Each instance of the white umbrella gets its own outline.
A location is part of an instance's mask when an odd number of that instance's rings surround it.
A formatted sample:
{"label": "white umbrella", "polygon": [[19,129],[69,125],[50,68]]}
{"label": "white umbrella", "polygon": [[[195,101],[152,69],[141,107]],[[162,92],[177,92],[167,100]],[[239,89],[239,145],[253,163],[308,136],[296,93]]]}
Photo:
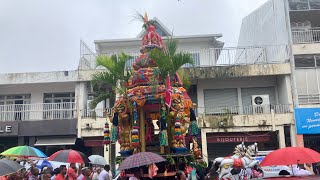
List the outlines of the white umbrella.
{"label": "white umbrella", "polygon": [[104,159],[105,158],[99,155],[92,155],[88,157],[89,159],[91,164],[100,165],[106,165],[107,163],[108,162]]}

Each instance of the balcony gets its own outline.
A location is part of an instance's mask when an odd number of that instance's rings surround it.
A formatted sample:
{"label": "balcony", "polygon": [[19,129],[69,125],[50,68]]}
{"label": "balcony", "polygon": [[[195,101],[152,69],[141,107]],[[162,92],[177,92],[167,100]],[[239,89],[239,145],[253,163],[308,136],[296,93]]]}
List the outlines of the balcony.
{"label": "balcony", "polygon": [[300,44],[315,43],[319,43],[320,41],[320,30],[307,30],[305,31],[292,31],[292,40],[294,44]]}
{"label": "balcony", "polygon": [[76,115],[75,103],[72,102],[68,103],[51,103],[29,104],[24,104],[4,105],[0,105],[0,120],[3,121],[12,121],[19,120],[23,121],[28,120],[45,120],[66,119],[73,119],[77,116]]}
{"label": "balcony", "polygon": [[294,123],[293,113],[293,109],[292,105],[276,104],[278,105],[267,105],[257,106],[253,105],[243,106],[222,106],[214,107],[198,108],[198,122],[200,127],[209,128],[229,128],[244,127],[248,128],[259,127],[260,129],[271,130],[270,128],[276,129],[275,128],[276,125],[280,125]]}
{"label": "balcony", "polygon": [[220,116],[231,115],[245,115],[264,114],[269,114],[272,112],[276,114],[291,113],[292,111],[292,105],[289,105],[277,104],[275,105],[257,105],[237,106],[225,106],[205,107],[198,107],[197,110],[198,112],[202,112],[206,115]]}
{"label": "balcony", "polygon": [[[275,45],[273,46],[264,46],[242,47],[218,48],[190,49],[182,49],[178,50],[186,53],[190,53],[194,60],[195,67],[203,67],[226,66],[242,65],[263,64],[282,63],[289,59],[288,52],[288,45]],[[96,69],[95,60],[96,54],[87,54],[85,53],[80,55],[82,65],[78,68],[87,69]],[[128,61],[126,65],[128,67],[132,67],[133,62],[142,54],[138,51],[123,51],[133,57]],[[104,55],[110,56],[121,52],[121,50]],[[187,65],[184,67],[191,67],[191,65]]]}

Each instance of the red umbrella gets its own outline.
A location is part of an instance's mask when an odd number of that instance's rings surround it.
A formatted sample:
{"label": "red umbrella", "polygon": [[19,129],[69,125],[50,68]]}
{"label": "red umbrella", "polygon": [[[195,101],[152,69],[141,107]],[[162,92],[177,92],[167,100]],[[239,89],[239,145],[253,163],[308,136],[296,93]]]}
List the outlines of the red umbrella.
{"label": "red umbrella", "polygon": [[262,166],[283,165],[303,164],[306,163],[313,163],[320,162],[320,154],[317,152],[308,148],[300,147],[287,147],[272,152],[265,157],[262,161],[260,165]]}
{"label": "red umbrella", "polygon": [[150,152],[142,152],[135,154],[128,157],[121,163],[118,169],[119,170],[124,170],[133,168],[138,167],[149,165],[165,161],[167,160],[163,158],[163,157],[157,154]]}
{"label": "red umbrella", "polygon": [[51,155],[48,159],[50,161],[54,161],[70,163],[79,163],[84,164],[88,162],[89,162],[88,158],[82,153],[78,151],[74,150],[61,150]]}

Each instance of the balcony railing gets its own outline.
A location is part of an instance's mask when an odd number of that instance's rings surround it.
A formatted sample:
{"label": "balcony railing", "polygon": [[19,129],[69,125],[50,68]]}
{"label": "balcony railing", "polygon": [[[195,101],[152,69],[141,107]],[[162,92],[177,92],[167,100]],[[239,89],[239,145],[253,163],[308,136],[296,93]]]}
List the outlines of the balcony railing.
{"label": "balcony railing", "polygon": [[298,95],[299,104],[320,104],[320,94],[311,94],[307,95],[305,94],[302,94]]}
{"label": "balcony railing", "polygon": [[81,111],[81,117],[84,118],[104,118],[106,117],[106,113],[105,111],[107,110],[103,109],[97,109],[93,110],[89,109],[84,109],[82,110]]}
{"label": "balcony railing", "polygon": [[306,31],[292,31],[292,40],[294,44],[298,44],[311,43],[319,43],[320,41],[320,30],[308,30]]}
{"label": "balcony railing", "polygon": [[69,102],[64,103],[52,103],[30,104],[24,104],[4,105],[0,105],[0,120],[3,121],[26,120],[43,120],[64,119],[72,119],[76,117],[76,114],[75,103],[71,102]]}
{"label": "balcony railing", "polygon": [[204,107],[198,107],[198,113],[203,112],[207,115],[215,115],[219,116],[234,115],[244,115],[263,114],[269,114],[273,111],[276,114],[291,113],[292,111],[292,105],[289,105],[277,104],[275,105],[257,105],[237,106],[224,106]]}
{"label": "balcony railing", "polygon": [[[289,59],[287,45],[275,45],[273,46],[264,46],[242,47],[218,48],[191,49],[181,49],[182,52],[190,53],[193,58],[195,67],[201,67],[224,66],[240,65],[253,64],[259,64],[280,63],[284,62]],[[123,51],[133,57],[128,61],[126,65],[130,68],[135,60],[139,57],[141,53],[137,51]],[[86,62],[87,66],[92,68],[96,68],[95,60],[86,58]],[[105,55],[110,56],[121,52],[121,50],[110,53],[104,54]],[[90,56],[82,53],[81,57],[85,57]],[[96,57],[91,54],[90,58],[91,57]],[[185,67],[190,67],[190,65],[186,65]]]}

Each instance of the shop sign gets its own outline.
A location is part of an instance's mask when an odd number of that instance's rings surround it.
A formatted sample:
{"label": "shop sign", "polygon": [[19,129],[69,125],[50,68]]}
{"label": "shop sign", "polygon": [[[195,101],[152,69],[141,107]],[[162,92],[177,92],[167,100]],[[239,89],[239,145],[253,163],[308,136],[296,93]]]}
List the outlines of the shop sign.
{"label": "shop sign", "polygon": [[320,108],[295,108],[294,112],[295,116],[296,124],[297,134],[320,134]]}
{"label": "shop sign", "polygon": [[6,125],[8,126],[0,126],[0,133],[11,133],[12,131],[12,126]]}
{"label": "shop sign", "polygon": [[248,136],[238,136],[232,135],[220,136],[222,135],[214,136],[207,136],[207,142],[210,143],[233,143],[250,142],[266,142],[270,141],[271,138],[269,134],[265,135]]}
{"label": "shop sign", "polygon": [[1,122],[0,125],[0,136],[17,136],[18,134],[18,127],[19,123],[17,122]]}
{"label": "shop sign", "polygon": [[224,142],[222,143],[227,142],[248,142],[248,137],[221,137],[219,138],[218,136],[217,141],[218,142]]}

